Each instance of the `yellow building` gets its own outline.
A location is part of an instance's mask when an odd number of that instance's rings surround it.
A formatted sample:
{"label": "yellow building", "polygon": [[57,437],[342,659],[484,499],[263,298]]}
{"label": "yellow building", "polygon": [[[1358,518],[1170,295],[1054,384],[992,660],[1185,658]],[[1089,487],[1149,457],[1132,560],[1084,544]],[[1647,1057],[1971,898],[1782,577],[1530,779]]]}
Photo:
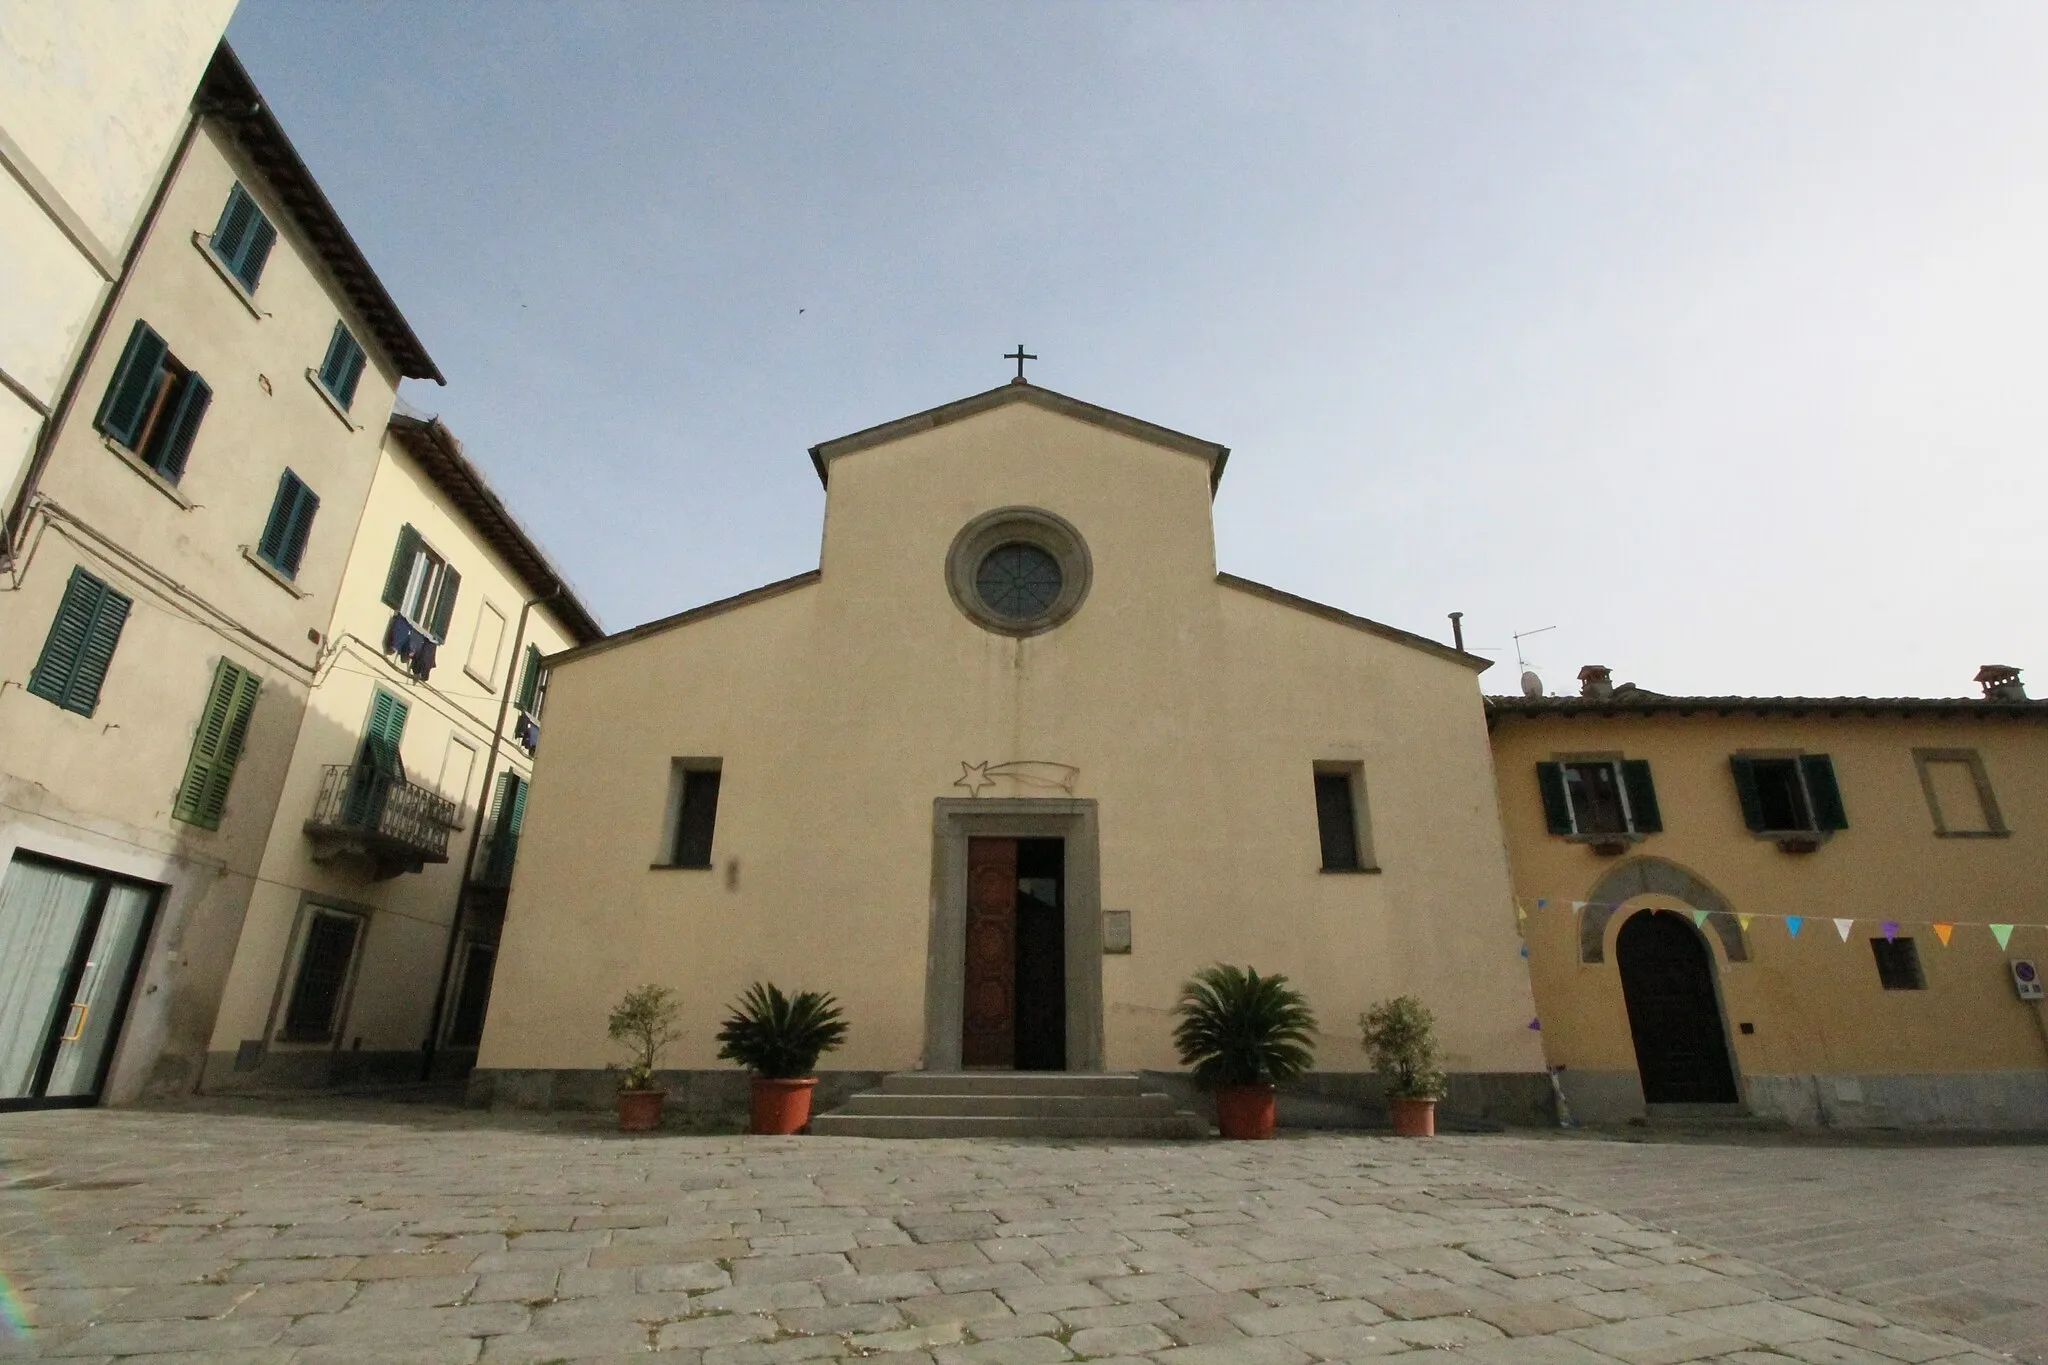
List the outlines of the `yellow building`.
{"label": "yellow building", "polygon": [[327,634],[400,376],[440,376],[230,51],[221,45],[197,87],[190,134],[181,140],[128,265],[61,396],[9,516],[10,573],[0,583],[0,1033],[0,1106],[187,1091],[196,1082],[252,888],[256,885],[310,687],[328,659]]}
{"label": "yellow building", "polygon": [[0,301],[0,501],[10,497],[31,460],[54,434],[49,420],[142,235],[167,167],[193,133],[192,94],[236,5],[234,0],[0,0]]}
{"label": "yellow building", "polygon": [[2048,1128],[2048,1022],[2024,979],[2048,962],[2048,704],[2026,700],[2013,669],[1985,668],[1982,699],[1675,697],[1611,685],[1606,669],[1588,667],[1580,697],[1492,697],[1487,705],[1505,825],[1545,1047],[1577,1117],[1607,1122],[1660,1113],[1744,1113],[1799,1125]]}
{"label": "yellow building", "polygon": [[1413,992],[1438,1009],[1457,1109],[1528,1114],[1547,1092],[1515,930],[1474,656],[1216,570],[1210,505],[1228,452],[1221,446],[1018,382],[815,447],[811,456],[828,492],[819,569],[553,657],[549,723],[475,1084],[477,1097],[513,1103],[608,1103],[606,1013],[626,990],[650,980],[678,987],[685,1012],[673,1083],[710,1104],[734,1080],[713,1039],[725,1005],[755,979],[836,992],[851,1018],[850,1042],[826,1063],[856,1077],[913,1069],[1174,1070],[1171,1005],[1191,970],[1221,960],[1289,974],[1321,1014],[1320,1088],[1372,1097],[1355,1020],[1376,999]]}
{"label": "yellow building", "polygon": [[337,594],[309,704],[299,724],[209,1049],[207,1089],[413,1078],[466,1069],[480,1034],[504,904],[518,844],[546,680],[540,657],[601,637],[598,625],[441,423],[401,412],[389,423]]}

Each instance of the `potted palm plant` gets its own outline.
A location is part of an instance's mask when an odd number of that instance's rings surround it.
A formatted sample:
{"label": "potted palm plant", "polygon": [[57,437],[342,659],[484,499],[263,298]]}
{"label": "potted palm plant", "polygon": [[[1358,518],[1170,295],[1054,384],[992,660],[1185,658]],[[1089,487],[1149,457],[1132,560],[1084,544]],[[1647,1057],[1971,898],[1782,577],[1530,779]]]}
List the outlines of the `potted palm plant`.
{"label": "potted palm plant", "polygon": [[1402,996],[1377,1004],[1360,1017],[1364,1044],[1385,1087],[1397,1136],[1431,1137],[1435,1132],[1435,1107],[1446,1086],[1446,1077],[1438,1067],[1433,1014],[1414,996]]}
{"label": "potted palm plant", "polygon": [[842,1045],[848,1029],[835,999],[828,993],[802,991],[786,997],[775,985],[756,982],[736,1002],[718,1034],[721,1058],[737,1062],[751,1071],[750,1132],[757,1134],[790,1134],[803,1129],[809,1120],[817,1057]]}
{"label": "potted palm plant", "polygon": [[1173,1035],[1182,1063],[1192,1066],[1195,1082],[1215,1091],[1219,1131],[1228,1139],[1271,1138],[1276,1125],[1276,1085],[1299,1077],[1313,1064],[1312,1036],[1317,1023],[1303,996],[1279,973],[1262,977],[1253,969],[1217,964],[1199,970],[1183,987],[1175,1012],[1181,1017]]}
{"label": "potted palm plant", "polygon": [[649,984],[629,992],[611,1012],[608,1022],[608,1037],[627,1046],[631,1059],[622,1072],[617,1099],[620,1131],[641,1132],[661,1127],[666,1092],[654,1086],[653,1077],[661,1052],[681,1035],[675,1019],[680,1011],[671,988]]}

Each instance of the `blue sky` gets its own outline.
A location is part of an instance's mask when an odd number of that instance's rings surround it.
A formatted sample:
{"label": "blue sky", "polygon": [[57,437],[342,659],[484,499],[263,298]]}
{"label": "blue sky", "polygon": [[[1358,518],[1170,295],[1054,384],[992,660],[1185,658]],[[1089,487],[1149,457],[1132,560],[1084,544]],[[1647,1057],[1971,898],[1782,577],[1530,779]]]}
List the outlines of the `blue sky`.
{"label": "blue sky", "polygon": [[1514,690],[1512,631],[1557,626],[1523,645],[1553,691],[1591,661],[1662,692],[1960,695],[1982,662],[2028,665],[2048,695],[2040,594],[2048,550],[2048,8],[2035,3],[1292,3],[376,4],[242,0],[228,36],[451,384],[405,386],[409,402],[442,415],[610,627],[618,629],[815,566],[822,504],[807,446],[1001,383],[1016,341],[1039,354],[1034,381],[1234,448],[1216,510],[1220,567],[1439,638],[1453,609],[1501,667],[1484,684]]}

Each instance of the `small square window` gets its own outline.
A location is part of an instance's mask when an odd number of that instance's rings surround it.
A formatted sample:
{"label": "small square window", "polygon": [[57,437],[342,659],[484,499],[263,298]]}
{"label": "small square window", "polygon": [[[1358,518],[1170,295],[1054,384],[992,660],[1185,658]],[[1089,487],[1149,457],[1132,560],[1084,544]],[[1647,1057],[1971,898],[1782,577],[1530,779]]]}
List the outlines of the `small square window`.
{"label": "small square window", "polygon": [[1870,940],[1881,985],[1886,990],[1925,990],[1926,984],[1915,942],[1910,936],[1890,939],[1876,938]]}

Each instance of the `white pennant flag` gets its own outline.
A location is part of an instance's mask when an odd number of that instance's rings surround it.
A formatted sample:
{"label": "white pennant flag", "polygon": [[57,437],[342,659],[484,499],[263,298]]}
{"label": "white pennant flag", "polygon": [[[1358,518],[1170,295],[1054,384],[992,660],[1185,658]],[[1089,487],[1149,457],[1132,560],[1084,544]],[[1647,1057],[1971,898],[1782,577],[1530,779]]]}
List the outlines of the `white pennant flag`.
{"label": "white pennant flag", "polygon": [[1847,942],[1854,923],[1854,919],[1836,918],[1833,922],[1843,942]]}

